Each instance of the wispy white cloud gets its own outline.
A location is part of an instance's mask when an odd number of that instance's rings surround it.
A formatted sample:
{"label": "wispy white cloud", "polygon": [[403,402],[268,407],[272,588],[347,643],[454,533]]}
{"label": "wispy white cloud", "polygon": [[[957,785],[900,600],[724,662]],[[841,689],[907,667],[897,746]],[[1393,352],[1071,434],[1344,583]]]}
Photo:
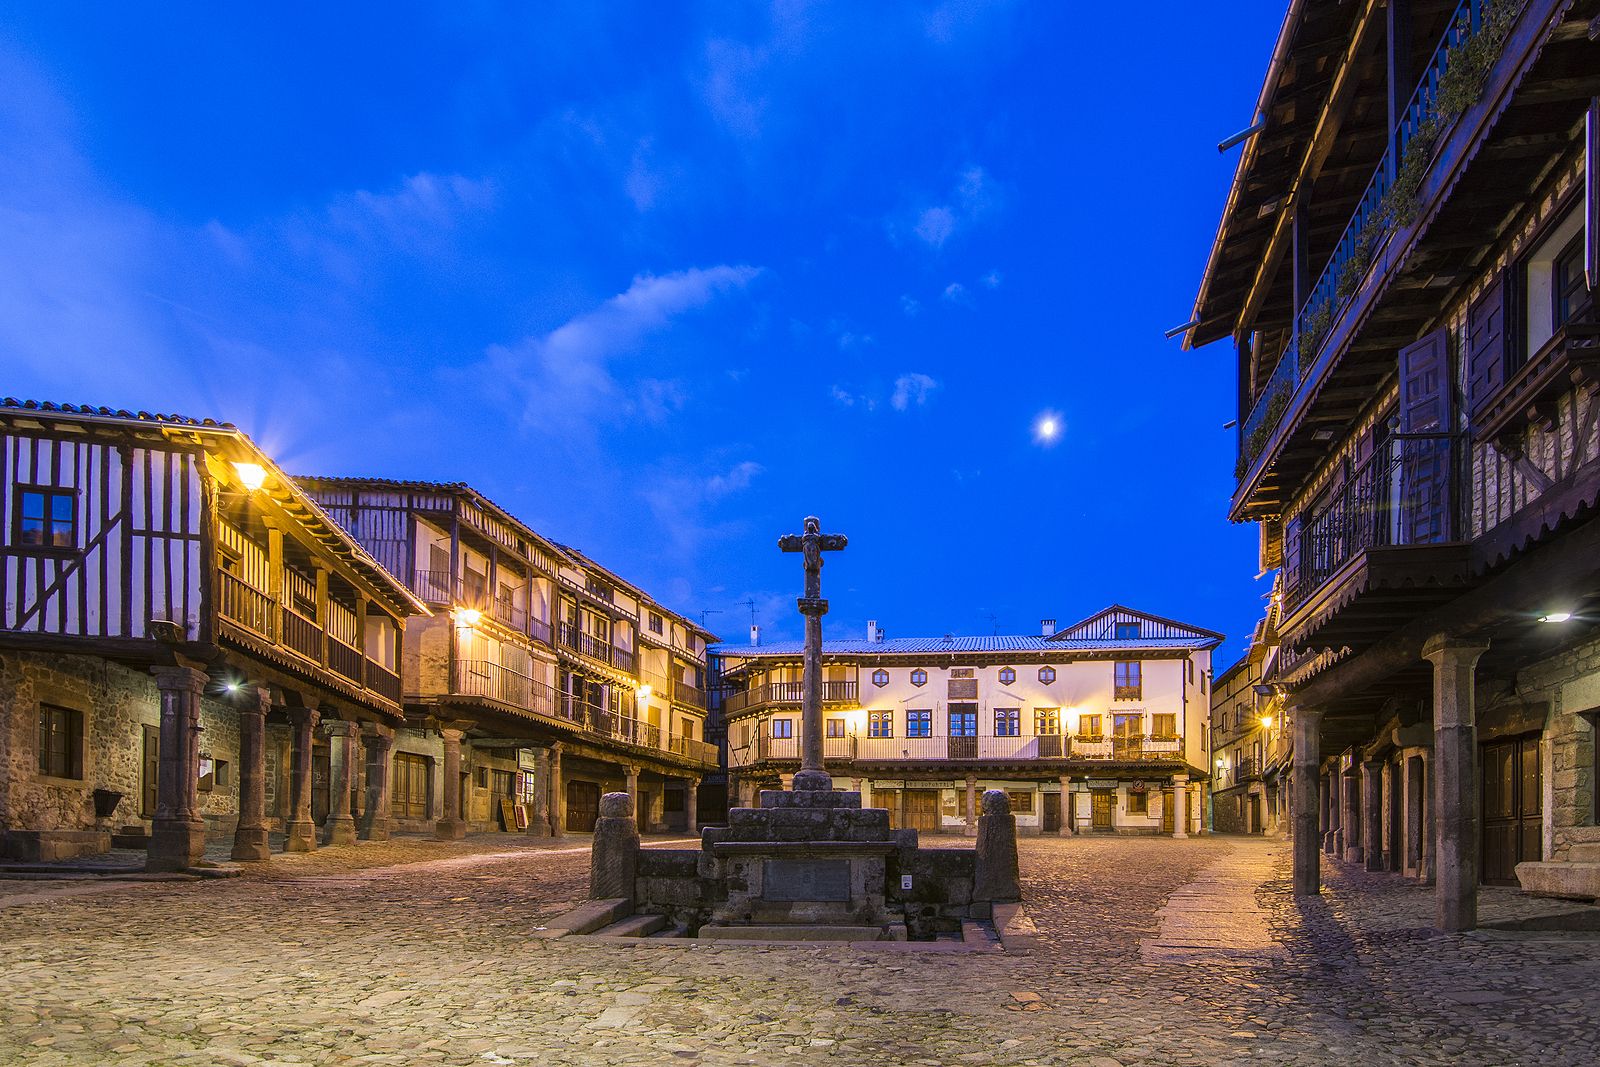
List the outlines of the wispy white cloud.
{"label": "wispy white cloud", "polygon": [[472,377],[503,391],[519,407],[524,427],[557,435],[583,427],[596,418],[635,417],[658,421],[683,406],[684,388],[680,382],[644,375],[623,384],[615,368],[620,359],[636,354],[645,338],[668,328],[679,316],[708,306],[721,296],[744,289],[760,272],[748,265],[720,265],[659,275],[643,274],[635,277],[627,290],[572,318],[550,332],[488,349],[485,362],[488,375],[474,370]]}
{"label": "wispy white cloud", "polygon": [[920,313],[921,309],[921,303],[915,298],[908,294],[903,294],[900,299],[900,303],[902,311],[908,317],[914,317]]}
{"label": "wispy white cloud", "polygon": [[936,251],[942,248],[961,231],[970,227],[998,208],[1003,200],[997,184],[982,166],[970,165],[961,172],[949,192],[934,203],[924,203],[912,211],[914,218],[910,225],[911,234],[925,246]]}
{"label": "wispy white cloud", "polygon": [[907,411],[911,406],[923,406],[939,384],[934,378],[924,373],[910,372],[901,375],[896,379],[890,401],[891,406],[897,411]]}
{"label": "wispy white cloud", "polygon": [[1003,277],[1001,273],[998,269],[991,269],[981,280],[984,286],[990,289],[998,289],[1001,285],[1003,281]]}
{"label": "wispy white cloud", "polygon": [[959,282],[953,282],[946,286],[942,293],[942,299],[947,303],[952,304],[969,305],[971,302],[969,294],[965,286]]}
{"label": "wispy white cloud", "polygon": [[955,213],[951,207],[944,205],[939,205],[922,210],[914,227],[915,235],[929,246],[940,249],[956,230],[957,221]]}
{"label": "wispy white cloud", "polygon": [[717,511],[728,499],[748,490],[765,469],[755,460],[742,460],[729,466],[709,471],[670,464],[651,473],[641,494],[670,550],[681,559],[693,558],[707,543],[736,535],[744,527],[742,518],[718,519]]}

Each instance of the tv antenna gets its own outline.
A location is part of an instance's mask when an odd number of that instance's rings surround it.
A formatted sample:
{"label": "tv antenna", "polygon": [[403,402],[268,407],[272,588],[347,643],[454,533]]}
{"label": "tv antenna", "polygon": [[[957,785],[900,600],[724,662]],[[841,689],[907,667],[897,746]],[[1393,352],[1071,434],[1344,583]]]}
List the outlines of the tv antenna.
{"label": "tv antenna", "polygon": [[706,626],[707,615],[716,614],[722,613],[721,609],[702,609],[699,614],[700,618],[700,624],[704,629]]}
{"label": "tv antenna", "polygon": [[751,598],[742,603],[749,608],[751,617],[751,625],[755,626],[758,624],[756,602]]}

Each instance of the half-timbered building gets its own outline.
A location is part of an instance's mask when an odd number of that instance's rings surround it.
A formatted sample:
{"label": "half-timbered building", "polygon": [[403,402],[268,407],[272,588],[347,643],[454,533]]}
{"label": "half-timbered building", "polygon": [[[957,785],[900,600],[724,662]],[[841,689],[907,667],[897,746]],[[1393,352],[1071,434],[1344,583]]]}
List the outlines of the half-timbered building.
{"label": "half-timbered building", "polygon": [[402,810],[407,829],[433,828],[446,838],[489,829],[561,834],[592,829],[603,792],[625,789],[636,797],[640,826],[649,830],[696,828],[700,780],[717,767],[717,749],[705,741],[705,658],[708,633],[578,551],[543,537],[466,484],[304,476],[298,480],[322,507],[433,609],[433,616],[408,627],[402,656],[408,726],[395,743],[409,774]]}
{"label": "half-timbered building", "polygon": [[146,846],[152,870],[182,869],[199,862],[209,835],[232,835],[235,859],[264,859],[272,830],[284,832],[291,850],[355,839],[357,812],[382,834],[383,806],[361,801],[361,752],[379,752],[403,717],[399,654],[407,618],[428,609],[336,524],[241,431],[211,420],[5,399],[0,402],[0,837],[7,854],[25,858],[65,858],[107,850],[114,839]]}
{"label": "half-timbered building", "polygon": [[[986,789],[1004,789],[1023,832],[1167,833],[1182,837],[1201,828],[1207,760],[1204,729],[1209,709],[1210,655],[1222,635],[1116,605],[1063,630],[1045,619],[1039,636],[888,638],[871,622],[865,640],[828,639],[823,642],[824,759],[830,774],[864,792],[864,803],[889,809],[893,825],[934,832],[976,831],[976,799]],[[786,784],[799,765],[803,646],[799,642],[716,648],[722,680],[729,770],[736,794],[750,807],[759,787]]]}
{"label": "half-timbered building", "polygon": [[1291,722],[1296,890],[1317,892],[1320,850],[1353,864],[1435,880],[1441,929],[1473,927],[1480,881],[1590,896],[1600,894],[1600,842],[1595,733],[1600,707],[1600,524],[1592,521],[1600,495],[1600,329],[1593,300],[1600,273],[1600,4],[1590,0],[1385,1],[1293,0],[1279,37],[1186,336],[1191,346],[1232,338],[1239,372],[1239,457],[1230,517],[1261,526],[1261,568],[1276,575],[1269,620],[1276,644],[1261,664],[1271,703],[1257,710]]}

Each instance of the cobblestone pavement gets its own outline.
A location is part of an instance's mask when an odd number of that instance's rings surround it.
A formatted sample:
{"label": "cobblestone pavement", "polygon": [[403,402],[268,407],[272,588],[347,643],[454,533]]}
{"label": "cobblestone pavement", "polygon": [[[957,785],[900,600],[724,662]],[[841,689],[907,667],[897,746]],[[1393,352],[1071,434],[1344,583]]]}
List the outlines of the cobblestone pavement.
{"label": "cobblestone pavement", "polygon": [[[1285,846],[1253,838],[1024,840],[1024,883],[1042,937],[1034,954],[912,954],[831,946],[799,949],[649,940],[633,944],[534,939],[528,935],[584,894],[587,859],[582,838],[550,843],[499,835],[446,844],[415,837],[276,859],[235,880],[181,883],[78,883],[0,883],[0,1063],[83,1064],[925,1064],[1493,1063],[1590,1064],[1600,1061],[1594,990],[1600,989],[1600,940],[1589,934],[1430,934],[1430,892],[1377,874],[1334,868],[1324,897],[1305,904],[1289,895]],[[1262,880],[1254,896],[1281,954],[1146,959],[1140,944],[1158,936],[1167,899],[1187,885],[1191,900],[1231,858]],[[1497,890],[1485,893],[1483,916],[1489,920],[1571,909]]]}

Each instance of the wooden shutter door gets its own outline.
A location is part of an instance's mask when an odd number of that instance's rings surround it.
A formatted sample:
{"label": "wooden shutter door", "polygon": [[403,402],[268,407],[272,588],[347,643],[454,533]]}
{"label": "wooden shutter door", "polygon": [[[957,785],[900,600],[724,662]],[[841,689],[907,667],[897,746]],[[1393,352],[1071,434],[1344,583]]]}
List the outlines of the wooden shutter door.
{"label": "wooden shutter door", "polygon": [[[1396,442],[1401,478],[1396,504],[1398,516],[1397,544],[1425,544],[1446,541],[1452,536],[1451,452],[1447,438],[1404,439]],[[1440,328],[1400,351],[1398,361],[1400,384],[1400,425],[1402,434],[1448,434],[1454,426],[1448,332]]]}
{"label": "wooden shutter door", "polygon": [[1505,280],[1503,271],[1469,307],[1466,338],[1467,352],[1467,407],[1469,415],[1475,418],[1504,382],[1505,372],[1505,321],[1504,310]]}
{"label": "wooden shutter door", "polygon": [[143,730],[143,741],[141,783],[141,799],[140,814],[146,818],[153,817],[157,806],[157,788],[159,768],[159,727],[144,725]]}

